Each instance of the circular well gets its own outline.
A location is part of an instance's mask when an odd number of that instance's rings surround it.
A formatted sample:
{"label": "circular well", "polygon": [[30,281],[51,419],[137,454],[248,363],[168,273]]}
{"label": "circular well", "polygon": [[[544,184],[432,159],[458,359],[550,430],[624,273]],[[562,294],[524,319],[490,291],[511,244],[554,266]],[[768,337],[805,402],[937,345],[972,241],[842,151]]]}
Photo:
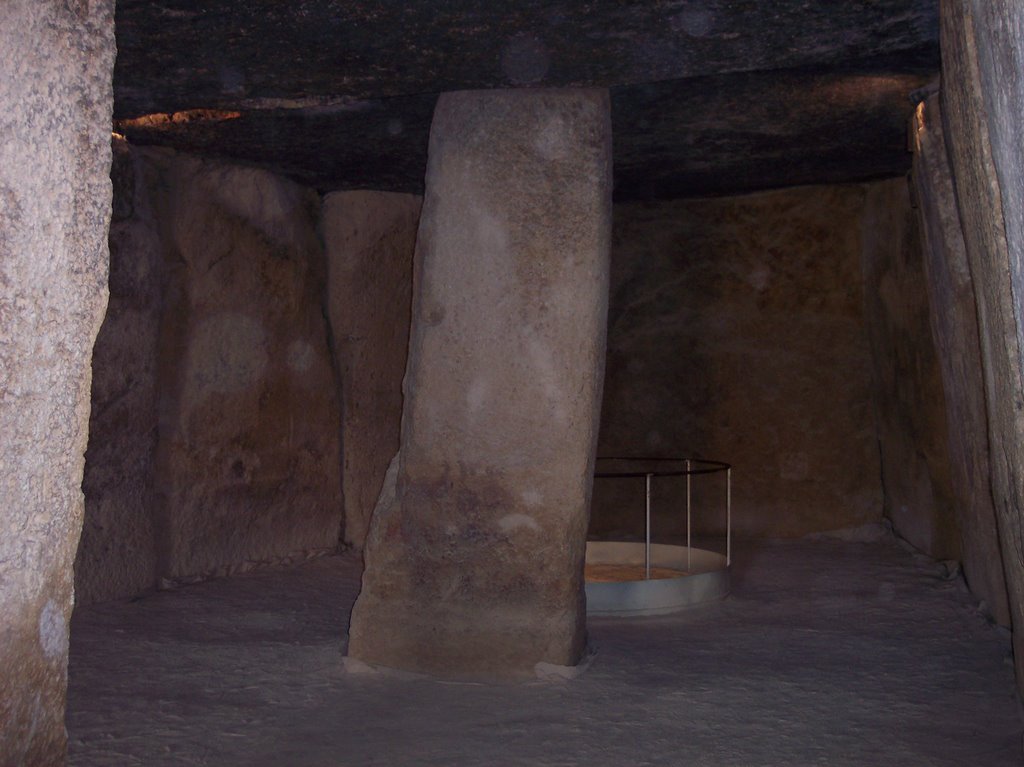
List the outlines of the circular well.
{"label": "circular well", "polygon": [[[634,542],[587,542],[586,564],[589,569],[607,576],[617,574],[622,580],[590,580],[586,581],[587,614],[593,616],[611,615],[634,616],[667,614],[721,599],[730,594],[729,571],[725,555],[699,548],[689,549],[689,566],[686,546],[651,544],[651,569],[661,575],[668,575],[667,571],[676,571],[678,576],[643,579],[645,560],[645,544]],[[641,579],[635,579],[638,571]]]}

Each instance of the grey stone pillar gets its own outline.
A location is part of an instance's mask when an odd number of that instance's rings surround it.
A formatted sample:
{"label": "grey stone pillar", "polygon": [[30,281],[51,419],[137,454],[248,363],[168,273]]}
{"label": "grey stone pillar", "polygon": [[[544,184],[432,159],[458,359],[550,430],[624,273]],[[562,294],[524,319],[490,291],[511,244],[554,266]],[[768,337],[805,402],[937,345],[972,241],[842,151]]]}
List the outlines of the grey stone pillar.
{"label": "grey stone pillar", "polygon": [[1017,137],[1024,122],[1020,98],[1024,85],[1024,71],[1018,63],[1024,59],[1024,10],[1016,0],[943,0],[941,7],[942,99],[946,135],[968,260],[975,286],[987,406],[993,499],[995,505],[1014,635],[1013,639],[1019,688],[1024,693],[1024,380],[1021,337],[1024,332],[1024,227],[1020,224],[1024,179],[1024,152]]}
{"label": "grey stone pillar", "polygon": [[977,597],[986,603],[993,617],[1003,625],[1010,625],[1009,610],[990,482],[987,417],[975,297],[946,150],[938,95],[920,106],[913,121],[914,155],[912,178],[923,245],[925,280],[929,295],[931,326],[942,378],[947,416],[952,487],[962,541],[963,568],[969,585]]}
{"label": "grey stone pillar", "polygon": [[611,212],[611,144],[608,94],[597,90],[519,90],[444,94],[438,102],[431,133],[425,197],[418,235],[412,321],[400,450],[371,523],[361,593],[352,613],[349,655],[367,663],[444,675],[529,673],[537,662],[576,664],[585,646],[585,607],[582,586],[584,549],[603,373]]}
{"label": "grey stone pillar", "polygon": [[67,683],[68,630],[73,598],[73,564],[81,527],[83,503],[81,486],[89,417],[91,353],[107,299],[107,230],[111,211],[110,152],[114,45],[113,0],[6,0],[0,4],[0,47],[4,60],[0,88],[0,310],[0,568],[0,765],[60,765],[66,756],[64,709]]}

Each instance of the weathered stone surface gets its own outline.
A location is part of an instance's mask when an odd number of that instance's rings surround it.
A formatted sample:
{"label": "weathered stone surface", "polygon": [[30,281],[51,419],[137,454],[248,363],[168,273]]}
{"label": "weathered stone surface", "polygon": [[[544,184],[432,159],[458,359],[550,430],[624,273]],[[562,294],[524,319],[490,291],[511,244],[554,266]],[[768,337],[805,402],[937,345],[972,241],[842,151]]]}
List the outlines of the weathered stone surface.
{"label": "weathered stone surface", "polygon": [[899,534],[917,548],[938,559],[960,559],[960,537],[954,516],[944,392],[932,335],[922,249],[910,201],[908,182],[904,177],[868,186],[863,221],[863,260],[867,332],[872,349],[875,413],[881,462],[885,512]]}
{"label": "weathered stone surface", "polygon": [[81,604],[131,596],[155,586],[157,576],[154,489],[154,462],[157,439],[157,355],[161,306],[161,275],[162,245],[158,223],[153,218],[144,173],[147,167],[124,141],[114,141],[113,185],[114,211],[109,235],[110,253],[109,298],[107,312],[93,351],[92,404],[83,486],[85,497],[85,514],[75,567],[76,603]]}
{"label": "weathered stone surface", "polygon": [[[733,198],[620,205],[615,210],[607,367],[599,455],[694,455],[734,463],[734,531],[747,535],[797,535],[880,520],[882,508],[877,449],[871,410],[870,359],[864,329],[860,258],[863,187],[813,187]],[[592,534],[604,537],[643,530],[643,481],[599,480],[595,485]],[[671,535],[684,532],[685,484],[680,480],[657,480],[655,504],[657,531]],[[700,531],[724,531],[724,487],[708,485],[707,512],[694,517]]]}
{"label": "weathered stone surface", "polygon": [[429,94],[383,99],[348,109],[312,106],[292,109],[264,109],[241,111],[220,111],[200,110],[116,122],[116,129],[136,145],[158,145],[232,161],[250,162],[322,191],[371,189],[422,195],[429,129],[437,94]]}
{"label": "weathered stone surface", "polygon": [[613,134],[615,138],[615,200],[620,201],[732,194],[797,185],[860,182],[902,174],[909,169],[905,127],[913,109],[907,95],[924,85],[931,75],[865,67],[851,71],[832,72],[789,70],[723,75],[616,88],[612,93]]}
{"label": "weathered stone surface", "polygon": [[664,0],[655,4],[596,0],[583,4],[522,0],[513,5],[476,0],[445,5],[419,0],[399,4],[305,0],[269,5],[233,0],[165,5],[139,0],[120,0],[118,7],[117,115],[137,123],[120,122],[118,129],[132,140],[256,163],[322,190],[367,188],[421,194],[430,118],[439,91],[542,85],[612,87],[616,200],[731,193],[798,184],[861,181],[906,173],[905,126],[913,105],[906,95],[939,72],[937,0],[877,0],[837,3],[780,0],[739,3],[729,0]]}
{"label": "weathered stone surface", "polygon": [[[1022,70],[998,72],[1007,79],[993,83],[992,57],[1011,62],[1020,55],[1024,39],[1020,32],[1021,8],[1015,3],[998,0],[944,0],[941,7],[943,60],[942,101],[946,135],[965,244],[977,302],[988,417],[993,500],[995,505],[1013,628],[1018,687],[1024,692],[1024,527],[1024,378],[1021,371],[1021,282],[1013,259],[1024,245],[1016,229],[1008,222],[1020,212],[1012,209],[1016,199],[1012,186],[1022,181],[1021,148],[1004,146],[1007,135],[1020,128],[996,125],[1005,121],[1018,123],[1023,115],[1013,111],[1013,98],[1024,78]],[[995,17],[1002,17],[1006,26],[989,26]],[[996,46],[996,51],[981,56],[985,46]]]}
{"label": "weathered stone surface", "polygon": [[611,215],[610,119],[607,92],[526,90],[446,94],[440,99],[432,128],[426,194],[418,233],[412,326],[399,460],[370,525],[362,590],[351,617],[349,655],[367,663],[443,674],[480,673],[523,674],[541,661],[563,665],[576,664],[586,643],[582,568],[603,366]]}
{"label": "weathered stone surface", "polygon": [[[907,95],[929,82],[937,70],[902,72],[884,63],[835,72],[795,70],[738,73],[615,87],[612,91],[615,197],[617,201],[730,193],[798,184],[861,181],[903,174],[909,169],[905,127],[913,108]],[[116,125],[135,144],[154,144],[252,162],[323,190],[370,188],[422,194],[428,132],[436,95],[412,95],[364,102],[347,109],[318,106],[291,109],[203,110],[120,121]]]}
{"label": "weathered stone surface", "polygon": [[111,79],[114,55],[113,3],[105,0],[87,3],[32,0],[13,0],[0,4],[0,48],[4,53],[4,74],[0,81],[0,299],[0,498],[0,762],[11,767],[46,767],[63,763],[67,744],[63,720],[67,678],[68,626],[73,600],[73,563],[82,519],[81,483],[89,417],[90,355],[106,302],[107,249],[106,232],[110,215],[110,159]]}
{"label": "weathered stone surface", "polygon": [[403,400],[401,387],[407,359],[411,307],[413,259],[421,198],[412,195],[361,191],[330,194],[324,199],[322,228],[327,258],[328,306],[336,365],[342,385],[342,429],[345,541],[361,549],[389,462],[398,450]]}
{"label": "weathered stone surface", "polygon": [[948,161],[938,96],[933,96],[918,109],[912,128],[914,155],[913,180],[924,255],[924,268],[929,296],[932,333],[942,376],[947,417],[952,486],[961,535],[963,567],[969,587],[987,606],[994,619],[1007,626],[1010,620],[990,479],[987,418],[975,296]]}
{"label": "weathered stone surface", "polygon": [[400,4],[298,0],[286,4],[256,5],[238,0],[208,0],[202,4],[178,3],[173,8],[143,0],[118,0],[117,114],[127,116],[202,107],[230,109],[290,103],[309,97],[333,98],[337,107],[359,108],[355,100],[407,94],[525,85],[605,87],[741,71],[849,66],[851,62],[873,58],[934,65],[937,53],[938,15],[934,0],[865,0],[841,4],[787,0],[737,3],[732,0],[665,0],[656,4],[625,4],[612,0],[554,4],[547,0],[523,0],[514,6],[472,1],[440,6],[432,0],[412,0]]}
{"label": "weathered stone surface", "polygon": [[338,405],[323,310],[324,262],[316,231],[320,203],[316,195],[269,173],[160,152],[146,154],[159,167],[158,182],[151,190],[163,232],[166,275],[158,376],[161,382],[157,460],[158,550],[160,574],[172,578],[200,577],[335,548],[342,524]]}

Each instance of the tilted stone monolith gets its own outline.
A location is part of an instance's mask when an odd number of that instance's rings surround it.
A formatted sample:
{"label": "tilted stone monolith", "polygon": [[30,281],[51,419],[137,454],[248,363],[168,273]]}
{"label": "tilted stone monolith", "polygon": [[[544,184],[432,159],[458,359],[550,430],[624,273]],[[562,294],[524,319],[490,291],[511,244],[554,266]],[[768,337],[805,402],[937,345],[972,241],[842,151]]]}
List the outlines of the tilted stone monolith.
{"label": "tilted stone monolith", "polygon": [[373,517],[365,551],[366,566],[350,629],[349,657],[371,664],[442,675],[530,673],[537,662],[575,665],[585,648],[585,606],[582,585],[585,540],[603,373],[611,213],[611,144],[608,94],[598,90],[525,90],[451,93],[440,97],[431,131],[425,198],[418,232],[412,320],[400,449]]}
{"label": "tilted stone monolith", "polygon": [[1024,692],[1024,377],[1021,339],[1024,335],[1024,224],[1020,221],[1024,199],[1024,156],[1018,136],[1024,124],[1024,72],[1019,64],[1024,61],[1024,11],[1016,0],[946,0],[941,4],[942,100],[944,125],[968,260],[975,287],[988,418],[992,494],[996,511],[1012,624],[1018,688]]}
{"label": "tilted stone monolith", "polygon": [[932,331],[943,382],[949,437],[950,475],[962,540],[963,569],[970,588],[987,606],[993,617],[1003,625],[1009,625],[1010,617],[991,488],[987,417],[974,285],[969,268],[948,159],[938,95],[933,95],[917,109],[912,126],[914,156],[912,177],[921,232]]}

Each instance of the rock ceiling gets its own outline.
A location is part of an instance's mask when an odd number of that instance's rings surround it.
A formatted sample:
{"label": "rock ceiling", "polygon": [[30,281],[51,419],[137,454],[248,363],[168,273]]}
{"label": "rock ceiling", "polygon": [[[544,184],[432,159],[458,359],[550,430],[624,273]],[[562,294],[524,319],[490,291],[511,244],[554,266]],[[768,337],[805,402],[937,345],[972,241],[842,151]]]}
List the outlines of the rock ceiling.
{"label": "rock ceiling", "polygon": [[366,188],[421,192],[431,115],[438,92],[475,88],[600,86],[612,89],[616,198],[633,199],[719,194],[815,182],[857,181],[894,175],[907,170],[906,122],[914,107],[913,95],[938,74],[938,0],[561,0],[387,0],[346,2],[342,0],[118,0],[114,128],[136,143],[157,144],[259,164],[321,189]]}

